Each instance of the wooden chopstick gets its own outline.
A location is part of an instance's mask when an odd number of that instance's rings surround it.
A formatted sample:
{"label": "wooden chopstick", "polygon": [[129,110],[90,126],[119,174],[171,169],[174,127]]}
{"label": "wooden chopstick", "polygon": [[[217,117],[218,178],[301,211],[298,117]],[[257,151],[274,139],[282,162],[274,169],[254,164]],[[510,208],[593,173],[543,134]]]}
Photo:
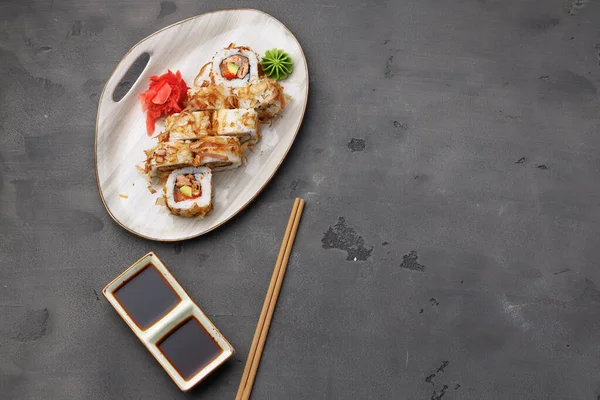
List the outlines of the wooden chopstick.
{"label": "wooden chopstick", "polygon": [[280,266],[280,270],[278,274],[276,285],[270,302],[269,307],[261,333],[248,378],[242,397],[242,400],[249,400],[253,386],[264,347],[269,328],[282,284],[293,245],[303,209],[305,200],[299,199],[299,202],[291,232],[287,244],[284,256]]}
{"label": "wooden chopstick", "polygon": [[284,236],[271,280],[268,288],[266,297],[262,308],[257,326],[250,349],[247,361],[243,373],[241,382],[235,399],[238,400],[242,400],[241,399],[252,364],[254,356],[259,340],[262,329],[276,283],[287,244],[294,221],[299,202],[300,199],[296,198],[293,207]]}
{"label": "wooden chopstick", "polygon": [[304,200],[296,198],[287,226],[271,280],[259,319],[244,370],[238,391],[236,395],[236,400],[247,400],[250,396],[262,354],[270,325],[283,280],[287,267],[287,265],[304,205]]}

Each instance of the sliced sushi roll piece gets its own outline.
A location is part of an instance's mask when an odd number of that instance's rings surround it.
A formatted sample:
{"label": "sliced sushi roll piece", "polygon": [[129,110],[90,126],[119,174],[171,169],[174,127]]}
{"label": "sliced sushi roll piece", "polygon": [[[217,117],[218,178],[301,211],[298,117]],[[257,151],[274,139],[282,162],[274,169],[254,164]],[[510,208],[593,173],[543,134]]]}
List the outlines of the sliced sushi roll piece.
{"label": "sliced sushi roll piece", "polygon": [[209,168],[215,172],[228,170],[238,168],[242,163],[242,158],[243,152],[238,138],[226,136],[207,136],[193,142],[189,145],[190,151],[193,155],[193,166],[204,166]]}
{"label": "sliced sushi roll piece", "polygon": [[188,96],[185,104],[187,108],[195,111],[239,108],[238,100],[236,96],[232,93],[230,88],[219,85],[211,84],[204,82],[202,86],[195,86],[188,90]]}
{"label": "sliced sushi roll piece", "polygon": [[247,142],[254,144],[260,139],[259,131],[258,114],[254,109],[232,109],[230,110],[217,110],[213,112],[212,119],[212,129],[214,134],[220,136],[230,136],[237,137],[242,145]]}
{"label": "sliced sushi roll piece", "polygon": [[189,167],[178,169],[171,172],[163,188],[164,195],[169,213],[184,217],[193,217],[202,218],[208,214],[212,208],[212,173],[210,169],[206,167]]}
{"label": "sliced sushi roll piece", "polygon": [[193,166],[194,156],[190,149],[190,145],[189,141],[177,141],[173,142],[159,142],[157,146],[145,151],[146,157],[144,172],[152,177],[157,176],[165,176],[173,170],[184,167]]}
{"label": "sliced sushi roll piece", "polygon": [[254,108],[257,112],[259,121],[263,123],[269,121],[283,111],[286,105],[286,98],[283,87],[276,81],[267,77],[263,76],[252,84],[245,87],[234,88],[232,92],[238,99],[239,108]]}
{"label": "sliced sushi roll piece", "polygon": [[173,141],[178,140],[182,140],[197,139],[204,136],[210,135],[212,131],[212,111],[184,111],[182,112],[168,116],[165,121],[165,131],[168,135],[163,135],[159,140]]}
{"label": "sliced sushi roll piece", "polygon": [[258,67],[259,63],[257,54],[248,47],[231,47],[219,51],[213,58],[210,76],[212,80],[215,84],[233,88],[247,86],[257,80],[259,76],[259,72]]}
{"label": "sliced sushi roll piece", "polygon": [[258,114],[259,121],[263,123],[267,122],[282,112],[287,103],[287,99],[284,93],[284,89],[278,82],[267,77],[264,75],[248,86],[230,88],[212,84],[194,87],[188,91],[188,98],[185,104],[187,108],[193,111],[229,109],[255,109]]}
{"label": "sliced sushi roll piece", "polygon": [[165,131],[158,136],[159,142],[165,142],[183,140],[191,140],[200,139],[207,136],[230,136],[237,137],[242,145],[247,142],[254,144],[260,139],[258,131],[259,126],[257,112],[253,109],[226,109],[222,110],[186,111],[167,117],[165,124]]}
{"label": "sliced sushi roll piece", "polygon": [[168,175],[171,171],[181,168],[195,166],[193,167],[205,166],[216,172],[225,170],[234,169],[241,165],[243,152],[238,138],[227,136],[206,136],[192,142],[191,140],[159,142],[157,146],[145,151],[147,157],[145,164],[144,172],[151,177],[157,176],[162,177]]}

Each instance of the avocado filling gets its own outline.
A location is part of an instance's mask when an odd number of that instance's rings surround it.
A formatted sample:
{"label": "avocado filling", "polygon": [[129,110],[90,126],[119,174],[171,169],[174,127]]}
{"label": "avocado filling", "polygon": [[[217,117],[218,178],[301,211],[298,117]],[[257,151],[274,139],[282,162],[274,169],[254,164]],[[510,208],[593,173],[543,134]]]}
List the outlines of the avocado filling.
{"label": "avocado filling", "polygon": [[247,57],[237,54],[238,55],[233,55],[226,58],[221,62],[220,67],[221,75],[225,78],[229,80],[236,79],[244,79],[249,71],[249,61]]}
{"label": "avocado filling", "polygon": [[179,202],[200,197],[202,193],[202,189],[199,181],[191,174],[180,174],[176,176],[175,189],[173,193],[175,202]]}

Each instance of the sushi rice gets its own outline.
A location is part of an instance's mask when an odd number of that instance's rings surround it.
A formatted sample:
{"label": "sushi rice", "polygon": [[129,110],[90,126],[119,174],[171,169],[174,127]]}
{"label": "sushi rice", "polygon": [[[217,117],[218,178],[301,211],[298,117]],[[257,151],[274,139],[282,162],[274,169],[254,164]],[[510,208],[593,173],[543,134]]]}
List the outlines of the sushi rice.
{"label": "sushi rice", "polygon": [[[163,188],[163,191],[167,207],[170,213],[178,216],[204,218],[212,209],[212,172],[209,168],[203,167],[188,167],[186,168],[178,169],[171,172]],[[174,191],[179,189],[176,188],[177,175],[193,175],[196,180],[200,183],[201,193],[199,197],[180,201],[175,201]]]}
{"label": "sushi rice", "polygon": [[259,140],[260,136],[258,132],[259,127],[258,116],[257,112],[253,109],[220,109],[222,110],[186,111],[167,117],[165,125],[165,131],[158,136],[158,140],[162,142],[200,139],[206,136],[233,136],[238,138],[241,144],[251,141],[254,145]]}
{"label": "sushi rice", "polygon": [[190,150],[194,155],[193,166],[207,166],[215,172],[229,170],[237,168],[242,165],[242,158],[243,152],[238,138],[226,136],[207,136],[190,144]]}
{"label": "sushi rice", "polygon": [[169,133],[169,140],[176,140],[197,139],[203,136],[210,135],[212,130],[212,111],[183,111],[183,112],[172,115],[166,118],[165,125],[165,131]]}
{"label": "sushi rice", "polygon": [[190,140],[166,142],[161,142],[156,146],[146,151],[147,158],[145,164],[144,172],[151,177],[157,176],[161,177],[166,175],[176,169],[193,166],[195,167],[204,166],[211,168],[214,172],[227,170],[236,168],[241,165],[243,152],[238,138],[226,136],[207,136],[197,140]]}
{"label": "sushi rice", "polygon": [[212,119],[212,130],[216,136],[234,136],[239,138],[241,145],[249,141],[257,142],[259,138],[258,130],[259,126],[257,112],[253,109],[233,109],[229,110],[217,110],[213,112]]}

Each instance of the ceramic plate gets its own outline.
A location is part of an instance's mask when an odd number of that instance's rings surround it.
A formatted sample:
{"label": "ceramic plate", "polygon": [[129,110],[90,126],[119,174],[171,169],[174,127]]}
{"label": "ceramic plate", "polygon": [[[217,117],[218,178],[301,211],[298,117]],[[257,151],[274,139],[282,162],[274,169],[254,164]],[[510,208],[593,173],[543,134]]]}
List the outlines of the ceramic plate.
{"label": "ceramic plate", "polygon": [[[95,151],[97,181],[101,198],[108,212],[117,223],[134,234],[151,240],[174,241],[197,237],[225,223],[251,202],[271,179],[287,154],[301,125],[308,96],[308,70],[302,48],[291,32],[280,22],[268,14],[255,10],[237,9],[211,12],[176,23],[145,38],[132,48],[120,62],[106,84],[100,98],[96,126]],[[282,82],[284,92],[292,98],[281,116],[270,125],[261,125],[262,140],[248,156],[248,163],[235,170],[215,173],[213,177],[214,209],[205,219],[184,218],[171,215],[165,207],[156,205],[156,200],[162,193],[151,194],[147,187],[149,181],[135,168],[145,160],[144,150],[154,146],[157,140],[146,136],[145,116],[137,96],[148,88],[149,76],[162,74],[169,70],[180,70],[189,87],[202,66],[219,50],[231,44],[250,47],[262,56],[270,48],[284,49],[294,60],[294,72]],[[135,60],[144,53],[148,53],[150,57],[147,65],[127,94],[118,102],[113,101],[114,90]]]}

